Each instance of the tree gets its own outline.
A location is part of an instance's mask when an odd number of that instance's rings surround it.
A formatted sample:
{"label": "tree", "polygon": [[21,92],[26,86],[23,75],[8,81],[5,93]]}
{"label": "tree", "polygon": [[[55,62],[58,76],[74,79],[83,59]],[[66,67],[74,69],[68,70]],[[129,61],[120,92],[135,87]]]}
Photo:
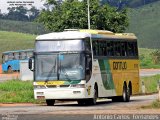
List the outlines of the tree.
{"label": "tree", "polygon": [[[87,0],[81,0],[83,1],[75,0],[66,0],[63,2],[58,2],[54,0],[48,0],[48,5],[53,6],[52,10],[46,9],[48,10],[42,10],[37,20],[39,22],[44,24],[46,28],[52,31],[62,31],[65,29],[79,28],[80,29],[86,29],[88,28],[87,21]],[[117,11],[117,9],[106,4],[102,5],[100,4],[99,0],[90,0],[90,7],[91,25],[91,29],[112,30],[110,31],[117,32],[121,32],[125,31],[125,30],[128,25],[128,20],[127,11],[128,10],[124,9],[120,11]]]}
{"label": "tree", "polygon": [[36,19],[39,14],[39,10],[37,9],[33,6],[32,8],[31,6],[31,10],[30,8],[27,13],[29,15],[28,18],[29,16],[29,21],[34,21],[32,20]]}
{"label": "tree", "polygon": [[14,20],[23,21],[27,21],[28,19],[27,12],[27,8],[26,8],[22,6],[18,6],[20,7],[16,7],[8,8],[9,12],[6,16],[7,19]]}

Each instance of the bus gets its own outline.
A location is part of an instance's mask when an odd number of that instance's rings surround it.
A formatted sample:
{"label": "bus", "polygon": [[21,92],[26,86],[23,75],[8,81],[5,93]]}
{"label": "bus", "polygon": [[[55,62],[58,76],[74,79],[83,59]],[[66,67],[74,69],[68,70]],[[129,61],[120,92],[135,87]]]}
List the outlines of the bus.
{"label": "bus", "polygon": [[29,59],[29,67],[34,73],[34,99],[44,99],[49,107],[55,105],[55,100],[75,100],[80,105],[95,105],[98,98],[108,98],[113,100],[111,101],[120,101],[129,102],[131,95],[139,94],[139,61],[138,56],[137,37],[132,33],[114,33],[109,31],[97,30],[66,30],[62,32],[55,32],[38,36],[37,36],[35,44],[35,49],[33,57]]}
{"label": "bus", "polygon": [[25,50],[21,50],[11,51],[7,51],[2,53],[2,71],[5,72],[10,72],[8,73],[15,71],[19,71],[20,69],[20,60],[25,60],[30,58],[33,54],[33,49],[27,49]]}

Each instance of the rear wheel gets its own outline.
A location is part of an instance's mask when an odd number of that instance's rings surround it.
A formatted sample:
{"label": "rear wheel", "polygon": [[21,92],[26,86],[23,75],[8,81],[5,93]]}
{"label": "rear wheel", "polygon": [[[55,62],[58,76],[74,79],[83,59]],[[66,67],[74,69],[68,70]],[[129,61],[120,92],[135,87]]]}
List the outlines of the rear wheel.
{"label": "rear wheel", "polygon": [[8,69],[8,73],[12,73],[13,71],[11,66],[9,66]]}
{"label": "rear wheel", "polygon": [[47,99],[46,102],[47,106],[54,106],[55,102],[55,100],[51,99]]}
{"label": "rear wheel", "polygon": [[130,91],[129,86],[128,88],[126,84],[124,84],[123,89],[123,93],[121,97],[123,102],[129,102],[130,100]]}

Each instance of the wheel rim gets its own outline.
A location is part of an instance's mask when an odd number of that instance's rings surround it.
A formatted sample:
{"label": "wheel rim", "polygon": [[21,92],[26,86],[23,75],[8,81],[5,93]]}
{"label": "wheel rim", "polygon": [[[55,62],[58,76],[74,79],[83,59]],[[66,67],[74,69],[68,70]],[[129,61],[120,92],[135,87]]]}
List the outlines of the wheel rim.
{"label": "wheel rim", "polygon": [[123,90],[123,101],[126,101],[126,95],[127,97],[126,92],[126,87],[124,87]]}

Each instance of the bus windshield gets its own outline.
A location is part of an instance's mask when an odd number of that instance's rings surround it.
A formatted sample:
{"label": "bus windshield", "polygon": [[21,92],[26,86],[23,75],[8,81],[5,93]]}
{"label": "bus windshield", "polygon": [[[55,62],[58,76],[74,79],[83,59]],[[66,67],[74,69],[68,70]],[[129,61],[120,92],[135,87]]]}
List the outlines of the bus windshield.
{"label": "bus windshield", "polygon": [[36,52],[51,52],[55,51],[53,52],[60,51],[80,51],[84,50],[84,44],[83,40],[64,40],[58,41],[59,40],[55,41],[37,41],[36,44]]}
{"label": "bus windshield", "polygon": [[51,53],[49,54],[40,54],[36,56],[36,61],[38,61],[34,64],[36,64],[35,68],[36,66],[35,72],[36,76],[35,80],[40,81],[57,80],[80,80],[85,78],[85,59],[84,54],[80,53],[61,53],[55,54]]}

